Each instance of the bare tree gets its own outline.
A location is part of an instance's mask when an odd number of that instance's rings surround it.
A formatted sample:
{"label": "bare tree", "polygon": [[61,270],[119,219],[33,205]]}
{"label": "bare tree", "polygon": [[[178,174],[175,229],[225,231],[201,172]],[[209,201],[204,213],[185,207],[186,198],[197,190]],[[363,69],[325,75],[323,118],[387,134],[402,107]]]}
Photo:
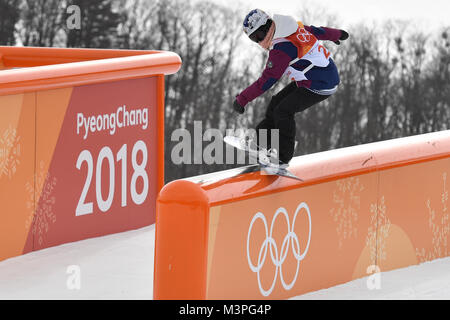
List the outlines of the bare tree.
{"label": "bare tree", "polygon": [[0,0],[0,45],[15,45],[15,26],[18,21],[20,16],[19,5],[22,0]]}
{"label": "bare tree", "polygon": [[19,35],[21,41],[24,46],[32,46],[53,47],[57,34],[62,28],[63,15],[64,11],[62,6],[64,2],[57,0],[23,0],[21,6],[21,10],[22,14]]}
{"label": "bare tree", "polygon": [[81,27],[78,29],[66,29],[67,36],[66,45],[68,47],[99,48],[113,48],[118,38],[118,27],[120,20],[120,14],[113,9],[114,1],[110,0],[67,0],[67,6],[74,5],[79,6],[81,13]]}

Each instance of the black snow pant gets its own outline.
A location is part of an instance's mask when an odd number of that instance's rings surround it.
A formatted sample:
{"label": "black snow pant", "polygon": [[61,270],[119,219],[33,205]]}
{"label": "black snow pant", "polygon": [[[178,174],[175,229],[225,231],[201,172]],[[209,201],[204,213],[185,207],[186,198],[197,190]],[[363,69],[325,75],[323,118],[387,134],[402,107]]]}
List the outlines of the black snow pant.
{"label": "black snow pant", "polygon": [[[294,154],[296,131],[295,114],[301,112],[318,103],[327,99],[330,95],[319,95],[303,87],[298,87],[293,81],[278,93],[273,96],[267,108],[265,117],[256,127],[257,133],[258,145],[270,148],[271,142],[270,129],[278,129],[279,139],[279,143],[278,158],[284,163],[288,163],[292,158]],[[267,147],[264,143],[260,144],[259,138],[265,136],[258,131],[261,129],[266,129],[267,135]]]}

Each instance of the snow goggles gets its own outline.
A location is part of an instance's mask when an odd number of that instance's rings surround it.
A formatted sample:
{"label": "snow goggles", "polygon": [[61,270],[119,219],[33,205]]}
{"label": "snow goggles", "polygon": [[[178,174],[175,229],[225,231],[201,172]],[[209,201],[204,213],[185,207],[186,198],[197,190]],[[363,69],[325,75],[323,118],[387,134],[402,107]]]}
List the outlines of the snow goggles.
{"label": "snow goggles", "polygon": [[258,43],[264,40],[272,24],[272,20],[268,20],[265,24],[260,27],[255,31],[251,34],[249,36],[250,39],[255,42]]}

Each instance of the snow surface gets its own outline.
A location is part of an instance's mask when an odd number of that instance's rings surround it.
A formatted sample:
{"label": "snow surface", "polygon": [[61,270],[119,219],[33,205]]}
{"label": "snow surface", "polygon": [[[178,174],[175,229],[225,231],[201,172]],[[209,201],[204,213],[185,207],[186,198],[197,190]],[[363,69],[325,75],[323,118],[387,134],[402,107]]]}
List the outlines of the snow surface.
{"label": "snow surface", "polygon": [[335,300],[339,299],[346,300],[412,300],[446,300],[450,299],[450,258],[439,259],[421,264],[387,272],[383,272],[379,274],[380,284],[380,289],[367,289],[374,286],[369,284],[370,280],[368,277],[359,279],[327,289],[316,291],[292,298],[296,300]]}
{"label": "snow surface", "polygon": [[[153,272],[155,227],[152,225],[144,228],[107,236],[80,241],[50,248],[5,260],[0,263],[0,299],[94,299],[98,300],[109,299],[153,299]],[[292,299],[450,299],[450,258],[437,260],[419,265],[380,274],[381,289],[368,290],[367,278],[359,279],[345,284],[295,297]],[[69,289],[67,284],[72,275],[69,266],[79,266],[80,274],[80,289]]]}

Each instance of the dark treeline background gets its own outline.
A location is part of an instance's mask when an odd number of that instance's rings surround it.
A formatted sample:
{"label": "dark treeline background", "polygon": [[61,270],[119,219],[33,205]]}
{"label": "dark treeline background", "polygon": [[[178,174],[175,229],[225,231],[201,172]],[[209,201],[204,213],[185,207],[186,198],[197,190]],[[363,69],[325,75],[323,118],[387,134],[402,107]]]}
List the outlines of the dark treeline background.
{"label": "dark treeline background", "polygon": [[[166,181],[232,167],[223,164],[201,165],[175,165],[171,160],[171,151],[178,141],[170,141],[174,129],[184,128],[193,132],[194,121],[202,121],[203,131],[208,128],[231,129],[243,126],[252,128],[261,120],[270,97],[288,83],[283,79],[268,92],[248,105],[246,114],[238,118],[232,111],[231,106],[235,96],[259,77],[268,55],[244,37],[241,25],[247,10],[240,8],[233,9],[203,1],[161,0],[0,0],[0,45],[7,45],[170,50],[179,54],[183,61],[182,68],[177,74],[166,77],[166,123]],[[406,22],[391,22],[375,25],[357,25],[346,28],[352,37],[340,46],[326,41],[327,48],[332,51],[341,75],[341,84],[337,93],[325,102],[297,115],[297,155],[305,154],[400,137],[450,129],[450,26],[444,26],[438,31],[414,28]],[[339,20],[318,9],[300,9],[291,14],[305,23],[340,28]],[[72,4],[81,8],[81,28],[69,30],[67,26],[67,8]],[[325,24],[314,20],[318,16],[327,18]]]}

